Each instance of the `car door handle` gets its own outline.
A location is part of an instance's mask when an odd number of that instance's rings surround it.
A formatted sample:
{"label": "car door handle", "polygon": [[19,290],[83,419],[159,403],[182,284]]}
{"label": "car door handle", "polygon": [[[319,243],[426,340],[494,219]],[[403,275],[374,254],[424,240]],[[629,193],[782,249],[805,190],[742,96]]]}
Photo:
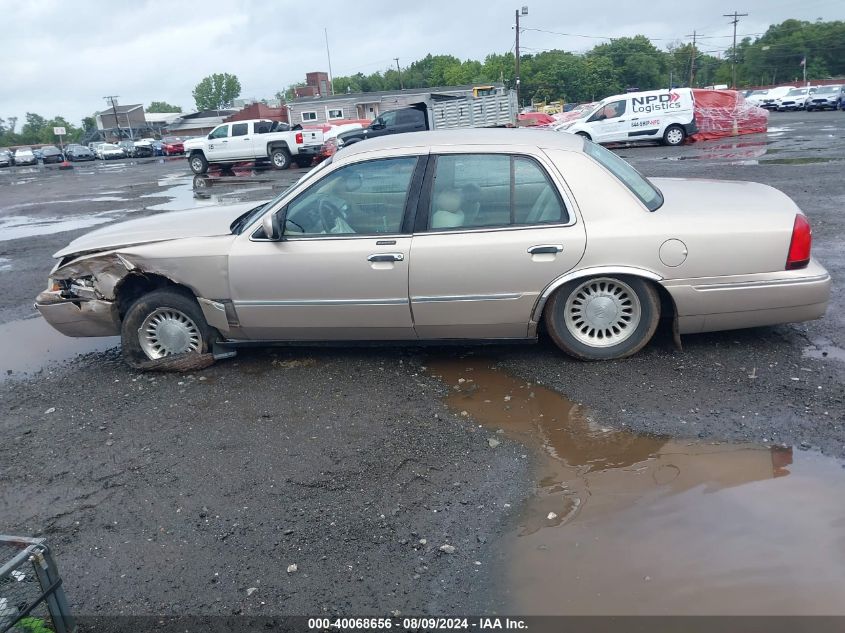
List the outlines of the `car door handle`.
{"label": "car door handle", "polygon": [[563,245],[557,244],[545,244],[541,245],[530,246],[527,250],[528,253],[533,255],[536,254],[554,254],[559,253],[563,251]]}
{"label": "car door handle", "polygon": [[242,140],[247,141],[251,140],[250,139],[249,137],[246,137]]}
{"label": "car door handle", "polygon": [[367,259],[370,262],[395,262],[404,260],[404,253],[379,253],[369,255]]}

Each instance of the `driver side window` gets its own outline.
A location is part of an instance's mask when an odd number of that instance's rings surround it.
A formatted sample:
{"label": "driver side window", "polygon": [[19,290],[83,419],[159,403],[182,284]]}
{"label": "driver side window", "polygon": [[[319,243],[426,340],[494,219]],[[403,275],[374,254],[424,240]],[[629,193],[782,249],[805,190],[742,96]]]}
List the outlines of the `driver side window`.
{"label": "driver side window", "polygon": [[417,163],[416,156],[368,161],[354,164],[339,169],[322,179],[288,205],[285,220],[284,233],[286,237],[330,235],[364,235],[400,233],[411,179]]}
{"label": "driver side window", "polygon": [[228,135],[228,131],[229,125],[224,125],[215,129],[209,136],[209,138],[213,139],[226,138]]}

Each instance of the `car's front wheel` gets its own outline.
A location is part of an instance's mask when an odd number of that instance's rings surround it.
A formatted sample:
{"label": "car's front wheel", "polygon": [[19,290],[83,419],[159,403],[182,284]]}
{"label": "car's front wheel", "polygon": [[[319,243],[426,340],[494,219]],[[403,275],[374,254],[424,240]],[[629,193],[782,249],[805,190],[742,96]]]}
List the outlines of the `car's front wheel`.
{"label": "car's front wheel", "polygon": [[657,327],[660,315],[660,301],[656,290],[648,281],[628,276],[608,277],[573,280],[559,288],[549,301],[544,312],[545,322],[550,335],[558,347],[571,356],[584,360],[607,360],[628,357],[643,348],[652,337]]}
{"label": "car's front wheel", "polygon": [[664,144],[671,146],[677,146],[682,144],[686,138],[686,134],[683,128],[679,125],[671,125],[664,131],[663,140]]}
{"label": "car's front wheel", "polygon": [[209,164],[207,160],[204,155],[200,153],[196,153],[190,157],[189,163],[192,171],[196,174],[205,174],[208,170]]}
{"label": "car's front wheel", "polygon": [[133,368],[143,368],[149,364],[169,356],[188,353],[204,354],[209,350],[214,331],[207,323],[196,300],[187,294],[174,289],[164,289],[151,292],[141,297],[132,304],[123,319],[121,330],[122,351],[124,360]]}

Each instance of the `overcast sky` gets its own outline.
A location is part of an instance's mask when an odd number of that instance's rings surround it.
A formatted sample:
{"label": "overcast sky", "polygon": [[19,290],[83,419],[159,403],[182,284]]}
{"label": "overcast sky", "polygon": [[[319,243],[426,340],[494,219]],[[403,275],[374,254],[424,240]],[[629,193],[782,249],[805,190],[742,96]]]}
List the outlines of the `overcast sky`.
{"label": "overcast sky", "polygon": [[[119,95],[119,103],[126,104],[163,100],[189,110],[193,109],[192,88],[205,76],[214,72],[236,73],[242,83],[242,97],[271,98],[274,93],[304,78],[305,72],[328,69],[323,28],[328,29],[333,74],[345,75],[385,70],[398,56],[403,67],[429,53],[454,55],[462,59],[482,59],[487,53],[512,51],[514,11],[521,1],[487,0],[467,3],[454,0],[382,1],[370,4],[326,0],[316,3],[245,0],[206,0],[197,3],[174,0],[0,0],[0,14],[3,18],[3,52],[0,56],[0,118],[19,116],[18,130],[27,111],[50,117],[61,114],[76,125],[85,116],[104,108],[103,95]],[[722,51],[730,46],[732,28],[724,13],[749,13],[739,24],[738,34],[760,34],[770,25],[788,18],[845,20],[844,0],[749,0],[698,2],[655,0],[568,3],[561,0],[527,0],[530,14],[521,21],[524,28],[597,37],[648,35],[659,48],[673,41],[686,41],[694,29],[707,38],[701,41],[703,51]],[[525,53],[555,48],[581,52],[604,40],[525,30],[520,43]]]}

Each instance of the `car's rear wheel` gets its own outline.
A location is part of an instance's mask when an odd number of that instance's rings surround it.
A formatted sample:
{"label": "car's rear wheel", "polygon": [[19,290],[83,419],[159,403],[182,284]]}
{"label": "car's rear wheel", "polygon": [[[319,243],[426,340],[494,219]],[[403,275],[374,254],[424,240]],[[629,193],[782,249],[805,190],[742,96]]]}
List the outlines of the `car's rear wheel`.
{"label": "car's rear wheel", "polygon": [[125,361],[133,368],[143,368],[151,362],[175,355],[189,353],[203,354],[208,352],[214,331],[207,323],[196,300],[187,294],[177,290],[165,289],[151,292],[141,297],[132,304],[123,320],[121,330],[122,353]]}
{"label": "car's rear wheel", "polygon": [[272,149],[271,160],[274,168],[281,170],[288,169],[291,164],[291,156],[287,149],[282,148]]}
{"label": "car's rear wheel", "polygon": [[663,140],[664,144],[671,146],[677,146],[682,144],[686,138],[686,134],[682,126],[678,125],[671,125],[664,131]]}
{"label": "car's rear wheel", "polygon": [[643,348],[652,337],[659,321],[660,303],[656,289],[647,281],[633,277],[624,276],[614,277],[605,276],[571,281],[559,288],[549,301],[544,312],[545,322],[550,335],[558,347],[571,356],[584,360],[607,360],[628,357]]}
{"label": "car's rear wheel", "polygon": [[192,171],[196,174],[205,174],[208,170],[209,165],[207,160],[204,155],[200,153],[196,153],[190,157],[189,163]]}

